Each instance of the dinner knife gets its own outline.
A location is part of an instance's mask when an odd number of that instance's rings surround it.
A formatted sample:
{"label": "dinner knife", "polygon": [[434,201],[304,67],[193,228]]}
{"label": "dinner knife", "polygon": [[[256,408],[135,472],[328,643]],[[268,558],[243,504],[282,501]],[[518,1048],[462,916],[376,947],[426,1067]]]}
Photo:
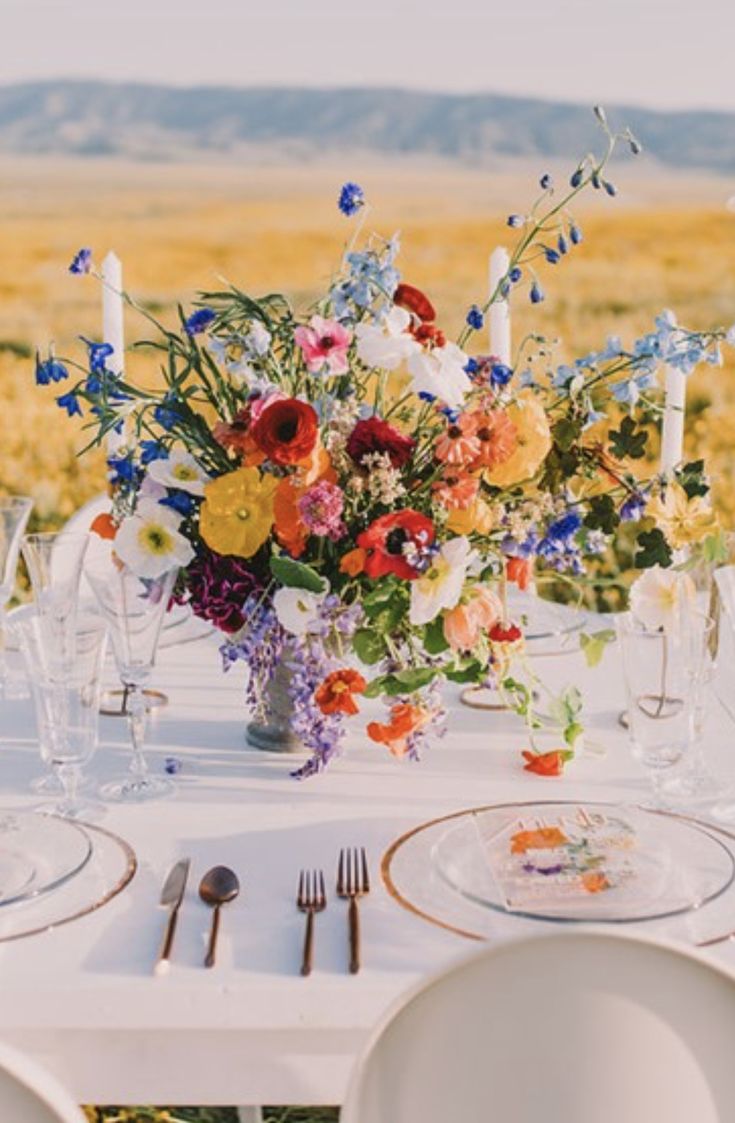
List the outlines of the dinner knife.
{"label": "dinner knife", "polygon": [[169,872],[161,892],[160,905],[169,909],[169,914],[160,950],[155,968],[155,975],[163,975],[168,971],[170,964],[170,957],[176,929],[178,913],[184,894],[190,867],[190,858],[185,858],[176,863]]}

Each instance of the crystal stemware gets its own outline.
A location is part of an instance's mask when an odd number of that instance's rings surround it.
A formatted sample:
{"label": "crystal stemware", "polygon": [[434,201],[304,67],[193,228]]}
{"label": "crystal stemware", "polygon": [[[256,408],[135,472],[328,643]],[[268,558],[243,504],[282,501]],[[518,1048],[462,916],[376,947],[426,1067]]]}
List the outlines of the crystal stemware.
{"label": "crystal stemware", "polygon": [[149,774],[143,750],[145,735],[147,711],[144,689],[150,681],[165,613],[169,605],[178,570],[174,568],[155,578],[141,578],[112,555],[103,560],[98,558],[87,567],[86,574],[108,627],[117,669],[124,689],[132,749],[130,769],[127,775],[104,786],[100,793],[106,798],[119,801],[134,802],[155,798],[169,794],[174,789],[170,780]]}
{"label": "crystal stemware", "polygon": [[5,653],[6,635],[5,617],[6,607],[13,593],[20,545],[33,505],[33,499],[25,497],[0,498],[0,693],[8,697],[12,693]]}
{"label": "crystal stemware", "polygon": [[26,535],[22,542],[22,552],[30,578],[39,625],[45,634],[50,656],[59,662],[58,674],[64,665],[73,663],[75,647],[75,629],[83,562],[89,541],[88,533],[58,531]]}
{"label": "crystal stemware", "polygon": [[68,818],[96,818],[101,810],[99,804],[80,800],[78,795],[82,768],[91,758],[98,743],[99,700],[107,637],[105,624],[98,616],[77,617],[73,633],[64,635],[64,657],[53,652],[42,617],[34,613],[14,624],[14,634],[18,636],[30,679],[36,714],[41,757],[53,769],[62,789],[62,798],[51,810]]}

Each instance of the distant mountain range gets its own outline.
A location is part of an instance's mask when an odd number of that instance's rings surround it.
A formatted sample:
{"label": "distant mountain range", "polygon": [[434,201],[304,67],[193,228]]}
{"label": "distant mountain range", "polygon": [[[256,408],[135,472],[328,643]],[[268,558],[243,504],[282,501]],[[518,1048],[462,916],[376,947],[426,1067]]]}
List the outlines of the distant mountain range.
{"label": "distant mountain range", "polygon": [[[388,157],[435,157],[467,163],[487,164],[490,160],[536,157],[573,159],[597,139],[590,107],[491,94],[459,95],[383,89],[185,88],[63,80],[0,87],[0,151],[10,153],[124,157],[140,160],[176,160],[217,156],[270,159],[330,157],[347,149]],[[664,165],[726,173],[735,171],[735,113],[702,111],[660,112],[631,107],[608,108],[615,123],[630,125],[651,155]]]}

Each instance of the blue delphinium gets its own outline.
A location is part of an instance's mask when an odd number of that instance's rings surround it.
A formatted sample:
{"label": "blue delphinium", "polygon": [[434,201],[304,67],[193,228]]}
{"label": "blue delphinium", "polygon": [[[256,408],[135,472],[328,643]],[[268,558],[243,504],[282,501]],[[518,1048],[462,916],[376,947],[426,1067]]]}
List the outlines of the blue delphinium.
{"label": "blue delphinium", "polygon": [[543,191],[549,190],[553,185],[553,180],[551,174],[545,172],[540,179],[540,185]]}
{"label": "blue delphinium", "polygon": [[167,507],[172,509],[182,516],[187,517],[192,514],[196,507],[196,501],[194,497],[186,492],[178,490],[173,490],[165,497],[159,500],[160,505]]}
{"label": "blue delphinium", "polygon": [[109,470],[109,478],[112,485],[125,484],[131,484],[136,482],[140,475],[140,470],[134,460],[132,453],[119,457],[112,457],[108,458],[107,463]]}
{"label": "blue delphinium", "polygon": [[372,307],[377,302],[382,302],[379,311],[387,311],[392,305],[391,300],[400,280],[400,275],[394,263],[401,245],[395,236],[379,248],[351,252],[346,255],[347,276],[341,278],[330,291],[334,314],[340,319],[352,317],[355,309],[364,310]]}
{"label": "blue delphinium", "polygon": [[82,247],[74,257],[69,267],[69,273],[77,275],[84,275],[90,273],[92,266],[92,250],[88,247]]}
{"label": "blue delphinium", "polygon": [[158,440],[148,439],[140,441],[139,447],[140,459],[141,464],[145,466],[156,460],[167,459],[169,455],[167,448]]}
{"label": "blue delphinium", "polygon": [[342,186],[338,200],[338,209],[347,217],[351,217],[365,205],[365,195],[361,186],[356,183],[348,181]]}
{"label": "blue delphinium", "polygon": [[508,365],[501,363],[493,363],[490,370],[490,384],[497,388],[503,387],[507,385],[513,376],[513,369]]}
{"label": "blue delphinium", "polygon": [[545,298],[545,294],[537,280],[534,280],[529,291],[529,296],[532,303],[537,304],[543,302]]}
{"label": "blue delphinium", "polygon": [[621,506],[619,514],[622,521],[638,521],[642,518],[645,511],[646,504],[646,500],[645,496],[638,492],[633,492],[624,502]]}
{"label": "blue delphinium", "polygon": [[484,316],[482,310],[476,305],[472,305],[466,316],[466,322],[469,327],[474,330],[481,330],[484,324]]}
{"label": "blue delphinium", "polygon": [[560,259],[560,252],[551,247],[544,247],[544,256],[547,262],[551,264],[557,264]]}
{"label": "blue delphinium", "polygon": [[521,280],[522,276],[522,271],[520,267],[516,266],[509,271],[508,277],[511,283],[516,284]]}
{"label": "blue delphinium", "polygon": [[510,214],[507,219],[507,225],[511,228],[515,229],[523,227],[526,221],[525,217],[523,215],[515,214]]}
{"label": "blue delphinium", "polygon": [[114,345],[104,342],[98,342],[92,341],[84,337],[80,337],[88,349],[88,361],[90,371],[94,374],[102,374],[106,369],[106,361],[114,352]]}
{"label": "blue delphinium", "polygon": [[167,432],[172,429],[179,419],[180,415],[176,408],[177,400],[174,394],[168,393],[163,399],[161,403],[154,408],[153,415],[155,421]]}
{"label": "blue delphinium", "polygon": [[583,240],[583,230],[576,224],[572,224],[569,229],[569,235],[571,242],[575,245],[581,244]]}
{"label": "blue delphinium", "polygon": [[70,391],[56,398],[56,402],[59,407],[65,409],[69,417],[76,416],[82,416],[82,409],[75,391]]}
{"label": "blue delphinium", "polygon": [[204,307],[196,310],[187,317],[184,322],[184,331],[191,337],[203,333],[209,328],[216,318],[216,314],[212,308]]}
{"label": "blue delphinium", "polygon": [[35,380],[37,385],[43,386],[62,381],[69,377],[69,373],[65,365],[51,356],[45,360],[41,360],[39,352],[36,353],[35,374]]}

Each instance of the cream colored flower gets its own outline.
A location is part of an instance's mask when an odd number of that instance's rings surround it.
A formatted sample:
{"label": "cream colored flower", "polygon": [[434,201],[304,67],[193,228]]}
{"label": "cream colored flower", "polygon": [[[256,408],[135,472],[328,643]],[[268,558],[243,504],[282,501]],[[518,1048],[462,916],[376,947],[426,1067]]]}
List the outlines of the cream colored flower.
{"label": "cream colored flower", "polygon": [[443,545],[426,572],[412,582],[409,618],[412,625],[416,626],[428,623],[432,620],[444,609],[451,609],[459,603],[472,553],[469,541],[466,537],[458,537],[450,540]]}
{"label": "cream colored flower", "polygon": [[633,615],[643,626],[652,630],[671,630],[676,624],[682,609],[686,604],[691,603],[695,595],[695,588],[691,578],[687,574],[657,565],[645,570],[632,585],[630,592],[630,608]]}
{"label": "cream colored flower", "polygon": [[396,370],[410,355],[420,352],[420,346],[408,331],[411,321],[410,313],[396,305],[378,324],[359,324],[355,330],[357,356],[367,367],[375,367],[388,371]]}
{"label": "cream colored flower", "polygon": [[173,511],[150,499],[142,499],[138,503],[135,513],[121,522],[114,540],[114,553],[133,573],[142,578],[155,579],[172,569],[186,566],[194,556],[194,551],[188,540],[179,532],[180,516]]}
{"label": "cream colored flower", "polygon": [[173,449],[169,457],[152,461],[148,467],[148,474],[153,480],[167,488],[182,490],[196,496],[203,496],[205,485],[210,478],[191,454],[181,449]]}
{"label": "cream colored flower", "polygon": [[647,504],[645,514],[653,518],[673,549],[679,549],[685,546],[697,543],[716,532],[718,528],[717,516],[705,498],[698,496],[690,499],[681,485],[675,481],[671,481],[666,486],[664,498],[657,496]]}

